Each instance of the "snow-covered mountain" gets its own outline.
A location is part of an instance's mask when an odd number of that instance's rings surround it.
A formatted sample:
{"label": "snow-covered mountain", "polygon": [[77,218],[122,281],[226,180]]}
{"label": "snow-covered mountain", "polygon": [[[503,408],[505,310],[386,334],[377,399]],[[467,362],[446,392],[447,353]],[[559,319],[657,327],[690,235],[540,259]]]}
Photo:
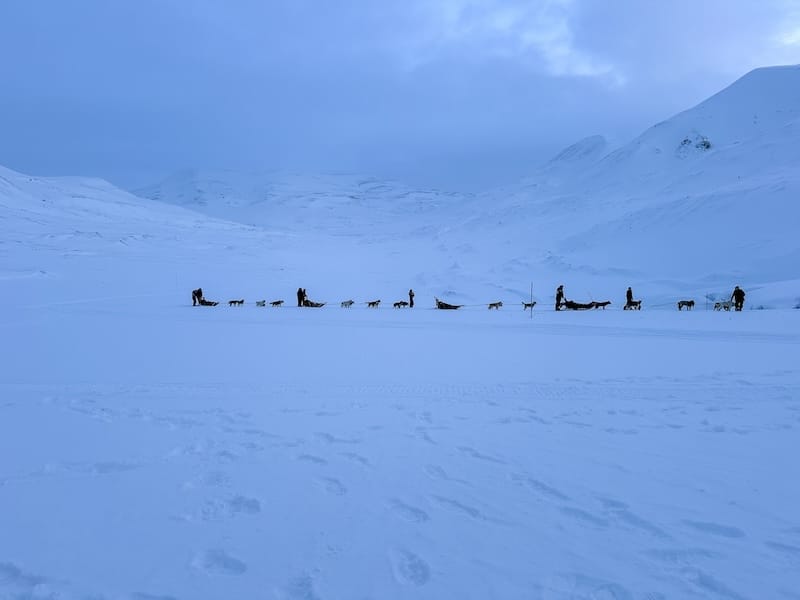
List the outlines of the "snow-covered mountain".
{"label": "snow-covered mountain", "polygon": [[[223,285],[229,278],[246,284],[252,277],[252,264],[268,253],[279,264],[282,250],[280,234],[210,217],[194,211],[137,197],[102,180],[78,177],[32,177],[0,167],[0,279],[16,286],[12,298],[23,305],[51,296],[50,286],[56,281],[61,301],[85,297],[88,290],[112,296],[137,291],[144,295],[167,297],[200,281],[215,279]],[[261,274],[270,272],[270,265],[259,264]]]}
{"label": "snow-covered mountain", "polygon": [[547,291],[557,282],[579,284],[585,295],[619,295],[619,287],[631,284],[660,299],[684,289],[697,293],[722,293],[735,283],[751,286],[800,279],[800,248],[795,231],[800,216],[797,201],[800,184],[800,66],[757,69],[699,105],[654,126],[615,150],[601,135],[574,143],[520,182],[473,196],[412,189],[395,183],[347,175],[307,176],[278,173],[247,174],[230,171],[178,173],[158,184],[136,191],[144,197],[190,208],[212,216],[298,234],[353,237],[363,243],[386,243],[381,252],[392,255],[414,246],[412,260],[421,266],[409,270],[418,281],[440,281],[443,290],[495,289],[522,290],[532,278]]}
{"label": "snow-covered mountain", "polygon": [[159,183],[133,191],[140,196],[196,210],[212,216],[250,224],[330,235],[361,235],[366,227],[374,233],[389,225],[400,233],[429,233],[428,225],[446,220],[463,200],[463,195],[433,190],[413,189],[396,182],[345,174],[307,175],[284,172],[243,172],[228,170],[186,170],[174,174]]}
{"label": "snow-covered mountain", "polygon": [[525,267],[534,270],[546,268],[566,279],[596,275],[606,278],[622,272],[632,283],[660,279],[710,286],[800,279],[800,243],[795,231],[800,220],[800,169],[800,66],[757,69],[703,103],[654,126],[621,148],[608,152],[601,137],[588,138],[567,149],[522,182],[480,195],[472,204],[475,214],[466,230],[506,241],[505,246],[492,254],[494,262],[515,261],[506,251],[510,246],[526,256]]}
{"label": "snow-covered mountain", "polygon": [[799,220],[800,171],[800,66],[757,69],[703,103],[652,127],[624,146],[612,150],[604,138],[595,135],[570,146],[520,182],[473,196],[417,189],[372,178],[347,175],[310,176],[293,174],[185,171],[131,195],[104,182],[77,178],[32,178],[3,169],[0,175],[0,194],[5,210],[6,248],[14,240],[32,245],[48,245],[65,256],[65,246],[86,254],[124,256],[136,250],[162,256],[162,266],[191,247],[189,266],[171,270],[208,280],[212,275],[236,288],[248,277],[246,256],[291,290],[301,283],[320,286],[334,297],[356,293],[373,296],[372,289],[416,287],[433,295],[480,301],[485,297],[527,296],[532,280],[541,297],[549,297],[556,284],[565,283],[570,297],[617,298],[629,284],[652,304],[669,304],[676,295],[726,294],[735,283],[763,291],[763,306],[795,305],[800,274],[800,243],[795,232]]}

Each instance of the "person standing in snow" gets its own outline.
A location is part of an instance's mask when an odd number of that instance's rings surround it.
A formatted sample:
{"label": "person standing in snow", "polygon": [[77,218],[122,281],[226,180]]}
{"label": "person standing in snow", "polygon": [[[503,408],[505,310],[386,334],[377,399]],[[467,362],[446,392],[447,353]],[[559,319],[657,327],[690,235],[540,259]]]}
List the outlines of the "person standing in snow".
{"label": "person standing in snow", "polygon": [[733,291],[731,299],[734,303],[734,307],[736,311],[741,311],[743,307],[745,296],[745,292],[737,285]]}
{"label": "person standing in snow", "polygon": [[633,302],[633,294],[632,289],[630,286],[627,288],[626,295],[626,305],[631,305]]}
{"label": "person standing in snow", "polygon": [[415,295],[413,289],[409,289],[408,296],[409,294],[409,307],[412,308],[414,307],[414,297]]}
{"label": "person standing in snow", "polygon": [[563,285],[559,285],[556,292],[555,303],[555,310],[558,311],[561,309],[561,305],[565,300],[565,296],[563,288]]}
{"label": "person standing in snow", "polygon": [[298,288],[297,293],[297,305],[298,307],[302,307],[305,294],[303,288]]}
{"label": "person standing in snow", "polygon": [[198,289],[192,291],[192,296],[193,306],[195,306],[200,303],[200,301],[203,297],[203,293],[202,288],[198,288]]}

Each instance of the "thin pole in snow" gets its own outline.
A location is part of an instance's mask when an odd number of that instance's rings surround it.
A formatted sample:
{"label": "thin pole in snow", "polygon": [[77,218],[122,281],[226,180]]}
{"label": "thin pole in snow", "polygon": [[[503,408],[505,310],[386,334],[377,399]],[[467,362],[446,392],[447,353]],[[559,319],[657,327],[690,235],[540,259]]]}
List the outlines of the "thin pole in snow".
{"label": "thin pole in snow", "polygon": [[533,284],[531,281],[530,292],[530,304],[531,302],[530,317],[532,321],[533,313],[533,305],[532,307],[533,299]]}

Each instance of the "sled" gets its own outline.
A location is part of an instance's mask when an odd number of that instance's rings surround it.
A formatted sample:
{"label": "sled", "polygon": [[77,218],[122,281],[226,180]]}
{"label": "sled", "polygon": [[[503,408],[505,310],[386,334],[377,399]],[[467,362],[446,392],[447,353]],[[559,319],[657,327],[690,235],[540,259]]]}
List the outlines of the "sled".
{"label": "sled", "polygon": [[304,308],[305,307],[322,307],[326,304],[324,302],[320,303],[321,302],[314,302],[309,300],[305,300],[303,303]]}
{"label": "sled", "polygon": [[564,301],[562,304],[565,309],[572,310],[587,310],[595,308],[595,302],[584,303],[580,303],[572,301]]}
{"label": "sled", "polygon": [[437,298],[435,298],[436,304],[436,308],[439,309],[445,309],[454,310],[459,308],[464,305],[455,305],[447,303],[442,301]]}

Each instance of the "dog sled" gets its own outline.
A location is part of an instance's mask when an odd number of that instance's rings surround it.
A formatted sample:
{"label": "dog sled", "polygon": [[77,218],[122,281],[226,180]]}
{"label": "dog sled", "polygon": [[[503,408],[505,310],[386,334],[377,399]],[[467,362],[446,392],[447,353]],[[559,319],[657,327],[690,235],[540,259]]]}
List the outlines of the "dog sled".
{"label": "dog sled", "polygon": [[567,300],[562,303],[563,307],[568,310],[587,310],[595,308],[595,302],[584,303],[580,303],[572,301]]}
{"label": "dog sled", "polygon": [[464,305],[456,305],[447,303],[442,301],[435,297],[436,307],[437,309],[450,310],[454,310],[459,308]]}
{"label": "dog sled", "polygon": [[323,303],[311,301],[307,299],[303,301],[303,306],[306,307],[312,307],[316,308],[323,307],[326,303],[322,302]]}

